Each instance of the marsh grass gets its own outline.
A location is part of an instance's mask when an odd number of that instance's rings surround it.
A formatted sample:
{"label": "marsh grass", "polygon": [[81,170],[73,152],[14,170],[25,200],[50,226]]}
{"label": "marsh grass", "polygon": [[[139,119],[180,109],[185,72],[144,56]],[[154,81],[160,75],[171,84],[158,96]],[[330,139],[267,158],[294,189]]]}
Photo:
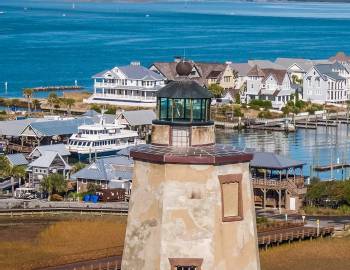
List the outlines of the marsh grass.
{"label": "marsh grass", "polygon": [[335,239],[327,238],[310,241],[306,241],[290,244],[292,245],[282,245],[278,247],[271,248],[266,251],[260,251],[261,269],[264,270],[337,270],[350,270],[350,238],[339,238]]}
{"label": "marsh grass", "polygon": [[[31,269],[53,265],[57,265],[71,262],[122,254],[126,224],[125,218],[108,216],[110,217],[95,217],[73,218],[66,220],[52,220],[38,231],[25,225],[29,234],[36,234],[34,235],[28,235],[27,239],[23,237],[16,238],[15,230],[12,230],[13,240],[0,238],[0,269]],[[39,224],[33,223],[32,226],[36,226]],[[12,225],[19,227],[22,225]]]}

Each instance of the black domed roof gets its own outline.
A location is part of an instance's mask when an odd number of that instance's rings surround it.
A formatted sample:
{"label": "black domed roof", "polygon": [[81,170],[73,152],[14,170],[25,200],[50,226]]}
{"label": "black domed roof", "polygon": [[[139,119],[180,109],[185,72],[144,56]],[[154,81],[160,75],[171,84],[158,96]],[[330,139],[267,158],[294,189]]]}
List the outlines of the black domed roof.
{"label": "black domed roof", "polygon": [[187,61],[180,61],[176,66],[176,71],[179,76],[189,76],[191,72],[193,67],[191,63]]}
{"label": "black domed roof", "polygon": [[169,83],[158,91],[157,93],[157,97],[168,98],[190,98],[197,99],[212,98],[212,94],[205,88],[199,85],[197,82],[188,80],[183,80],[181,81],[173,81]]}

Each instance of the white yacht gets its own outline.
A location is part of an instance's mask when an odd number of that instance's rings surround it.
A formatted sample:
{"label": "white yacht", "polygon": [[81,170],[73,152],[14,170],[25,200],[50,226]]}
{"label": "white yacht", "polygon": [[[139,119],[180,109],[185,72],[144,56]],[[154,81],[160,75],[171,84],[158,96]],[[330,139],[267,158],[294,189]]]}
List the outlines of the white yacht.
{"label": "white yacht", "polygon": [[102,114],[100,123],[87,125],[82,125],[78,127],[78,133],[72,135],[68,142],[67,148],[73,155],[77,155],[80,161],[88,158],[91,160],[92,157],[113,155],[120,150],[127,147],[143,143],[143,141],[138,139],[138,134],[136,131],[128,130],[125,125],[121,125],[116,121],[112,124],[106,124]]}

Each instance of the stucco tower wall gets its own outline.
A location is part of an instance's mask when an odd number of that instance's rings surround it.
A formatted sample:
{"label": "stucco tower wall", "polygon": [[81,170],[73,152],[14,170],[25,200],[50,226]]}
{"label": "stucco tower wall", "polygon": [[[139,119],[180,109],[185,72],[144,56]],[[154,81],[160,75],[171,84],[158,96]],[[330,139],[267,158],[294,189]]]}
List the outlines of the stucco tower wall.
{"label": "stucco tower wall", "polygon": [[[169,258],[203,258],[202,270],[230,270],[234,269],[245,270],[256,270],[260,269],[257,244],[253,195],[249,172],[248,163],[218,166],[210,165],[157,164],[135,160],[133,187],[131,198],[122,267],[123,270],[170,270]],[[218,175],[242,174],[241,189],[242,187],[243,221],[222,222],[221,188]]]}

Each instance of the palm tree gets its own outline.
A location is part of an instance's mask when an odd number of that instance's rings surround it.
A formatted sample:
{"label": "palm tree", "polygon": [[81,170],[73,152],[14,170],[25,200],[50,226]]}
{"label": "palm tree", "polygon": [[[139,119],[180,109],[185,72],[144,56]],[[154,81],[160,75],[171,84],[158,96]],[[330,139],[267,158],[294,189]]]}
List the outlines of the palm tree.
{"label": "palm tree", "polygon": [[30,106],[32,97],[33,95],[33,90],[29,88],[25,88],[23,91],[23,94],[26,100],[27,100],[28,108],[28,114],[30,114],[31,110]]}
{"label": "palm tree", "polygon": [[32,103],[33,103],[34,109],[36,111],[38,107],[39,109],[41,104],[39,100],[35,99],[34,99]]}
{"label": "palm tree", "polygon": [[0,159],[0,176],[4,178],[6,178],[11,177],[12,191],[12,195],[14,192],[14,188],[15,180],[19,179],[19,185],[21,185],[21,179],[25,177],[26,173],[26,171],[25,166],[20,165],[16,166],[12,166],[9,162],[7,158],[3,156],[1,156]]}
{"label": "palm tree", "polygon": [[48,97],[47,101],[50,106],[50,112],[52,115],[55,104],[57,104],[58,101],[59,103],[59,100],[57,94],[55,92],[51,92]]}
{"label": "palm tree", "polygon": [[50,201],[52,194],[60,193],[62,192],[66,192],[67,190],[67,182],[62,175],[58,173],[53,173],[55,174],[51,174],[44,178],[42,182],[40,183],[42,191],[48,193],[48,200]]}
{"label": "palm tree", "polygon": [[74,164],[72,168],[72,173],[76,173],[76,172],[81,170],[82,169],[86,167],[86,164],[85,164],[81,162],[78,162]]}
{"label": "palm tree", "polygon": [[75,100],[71,98],[67,98],[66,100],[65,98],[65,103],[67,107],[68,111],[69,116],[71,113],[71,107],[75,104]]}

